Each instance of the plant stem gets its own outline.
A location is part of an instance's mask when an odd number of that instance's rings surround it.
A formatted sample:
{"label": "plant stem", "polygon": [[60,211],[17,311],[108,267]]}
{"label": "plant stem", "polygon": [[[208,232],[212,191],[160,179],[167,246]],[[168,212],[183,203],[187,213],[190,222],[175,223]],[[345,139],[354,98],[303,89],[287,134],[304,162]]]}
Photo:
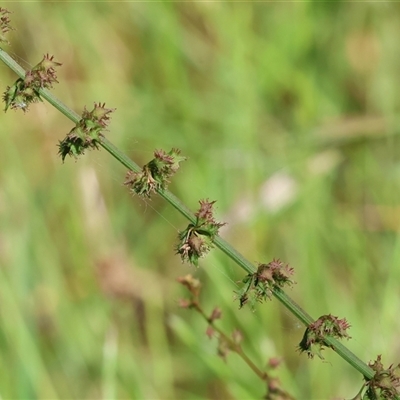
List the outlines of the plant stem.
{"label": "plant stem", "polygon": [[199,303],[197,298],[197,300],[193,302],[193,307],[196,311],[202,315],[202,316],[213,329],[229,344],[231,349],[238,354],[260,379],[267,382],[269,377],[267,373],[260,370],[253,362],[244,352],[241,346],[235,342],[220,329],[210,319],[205,313]]}
{"label": "plant stem", "polygon": [[[327,338],[326,342],[344,359],[360,372],[368,379],[372,379],[376,373],[371,368],[359,359],[337,340],[332,338]],[[308,314],[281,289],[277,288],[273,291],[274,296],[307,327],[315,320]],[[247,260],[227,242],[217,235],[214,241],[215,245],[240,266],[248,273],[252,275],[256,270],[255,266]],[[106,138],[102,137],[99,144],[114,157],[130,170],[137,172],[141,171],[140,167],[110,142]],[[40,89],[40,95],[73,122],[77,123],[81,118],[77,113],[67,107],[50,92],[46,89]],[[159,195],[161,196],[190,221],[194,223],[196,219],[194,214],[175,196],[167,190],[158,190]],[[19,76],[25,78],[25,70],[4,51],[0,48],[0,59]]]}

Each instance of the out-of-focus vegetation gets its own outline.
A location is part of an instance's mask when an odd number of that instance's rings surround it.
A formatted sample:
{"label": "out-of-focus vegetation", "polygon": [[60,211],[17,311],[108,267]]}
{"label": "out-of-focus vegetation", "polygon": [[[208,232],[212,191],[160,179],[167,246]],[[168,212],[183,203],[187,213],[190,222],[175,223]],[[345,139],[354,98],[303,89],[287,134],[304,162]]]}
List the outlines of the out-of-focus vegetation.
{"label": "out-of-focus vegetation", "polygon": [[[179,147],[188,158],[169,188],[195,211],[201,198],[217,199],[219,219],[229,223],[220,233],[251,261],[267,262],[277,256],[295,268],[297,284],[290,293],[313,317],[331,313],[351,322],[349,348],[367,363],[381,354],[385,365],[400,362],[399,330],[400,258],[399,60],[400,8],[390,3],[272,3],[18,2],[3,5],[13,12],[9,51],[26,67],[38,63],[47,52],[63,63],[55,93],[77,113],[99,101],[116,108],[107,137],[141,165],[152,158],[153,149]],[[211,311],[216,304],[224,310],[220,326],[229,332],[238,327],[244,334],[244,350],[261,367],[274,355],[285,361],[277,372],[285,388],[299,399],[323,399],[355,396],[363,378],[333,352],[325,350],[325,361],[309,359],[295,351],[304,331],[276,300],[259,306],[255,312],[239,308],[233,294],[245,273],[215,249],[196,269],[182,263],[174,253],[177,231],[188,223],[159,198],[148,202],[130,196],[122,185],[126,171],[103,150],[61,164],[56,145],[73,125],[47,103],[39,103],[24,116],[22,110],[0,114],[0,398],[45,399],[242,399],[259,398],[266,392],[260,381],[236,355],[229,355],[226,363],[216,356],[216,342],[205,335],[206,324],[196,314],[178,307],[178,299],[186,295],[175,279],[190,272],[204,282],[203,305]],[[3,90],[17,78],[1,64],[0,81]]]}

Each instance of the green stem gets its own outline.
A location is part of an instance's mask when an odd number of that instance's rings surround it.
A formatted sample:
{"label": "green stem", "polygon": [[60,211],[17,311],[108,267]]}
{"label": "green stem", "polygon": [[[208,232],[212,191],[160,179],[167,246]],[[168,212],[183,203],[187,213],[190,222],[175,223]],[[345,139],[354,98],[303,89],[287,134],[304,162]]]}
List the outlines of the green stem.
{"label": "green stem", "polygon": [[[360,372],[368,379],[372,379],[375,373],[371,368],[359,359],[344,346],[335,339],[327,337],[326,342],[344,359]],[[246,259],[228,243],[217,235],[214,241],[215,245],[240,266],[248,273],[252,275],[256,270],[255,266]],[[282,290],[277,287],[274,291],[275,297],[306,326],[307,326],[315,320],[310,316]],[[142,171],[140,167],[104,137],[98,142],[103,148],[129,169],[137,172]],[[46,89],[41,89],[40,95],[73,122],[76,123],[82,118],[76,113],[65,105]],[[193,213],[175,196],[167,190],[159,190],[158,193],[178,211],[194,224],[196,219]],[[25,78],[25,70],[0,48],[0,59],[16,73],[21,78]],[[400,400],[400,396],[395,398]]]}
{"label": "green stem", "polygon": [[230,348],[240,356],[260,379],[267,382],[269,377],[268,374],[260,370],[253,362],[244,352],[240,345],[234,342],[234,340],[225,334],[222,330],[218,328],[210,318],[206,315],[199,302],[197,298],[193,303],[193,307],[205,320],[227,343],[229,343]]}
{"label": "green stem", "polygon": [[335,352],[350,364],[362,374],[366,378],[370,380],[374,377],[375,371],[373,370],[356,356],[356,355],[349,350],[340,342],[336,339],[332,337],[326,337],[324,340]]}
{"label": "green stem", "polygon": [[281,289],[275,286],[273,293],[276,298],[287,308],[307,327],[315,320],[308,314],[294,301]]}

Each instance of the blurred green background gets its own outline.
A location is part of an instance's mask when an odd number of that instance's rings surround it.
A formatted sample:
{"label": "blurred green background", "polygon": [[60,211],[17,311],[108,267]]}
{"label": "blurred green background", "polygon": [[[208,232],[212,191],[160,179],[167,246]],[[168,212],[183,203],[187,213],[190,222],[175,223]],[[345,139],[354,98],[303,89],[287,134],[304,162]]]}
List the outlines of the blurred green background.
{"label": "blurred green background", "polygon": [[[201,198],[217,200],[217,219],[229,223],[220,233],[252,262],[268,262],[276,256],[295,268],[297,285],[288,293],[314,317],[331,313],[351,322],[349,348],[367,363],[381,353],[384,365],[400,362],[399,319],[400,244],[399,73],[400,8],[394,3],[366,3],[92,2],[8,2],[1,5],[13,12],[9,51],[26,69],[40,61],[46,52],[62,63],[54,93],[78,113],[98,101],[116,109],[106,137],[141,165],[152,159],[153,149],[179,147],[187,158],[169,188],[195,211]],[[184,264],[174,254],[177,232],[188,224],[174,209],[156,197],[149,202],[131,196],[123,185],[126,170],[104,151],[90,152],[76,161],[68,158],[63,165],[57,154],[57,144],[74,125],[47,103],[39,103],[24,116],[21,110],[0,114],[0,395],[1,399],[257,399],[265,393],[265,387],[236,354],[229,355],[225,364],[216,354],[216,342],[205,337],[206,324],[196,313],[178,308],[178,300],[186,295],[175,278],[190,273],[204,282],[203,305],[210,312],[217,304],[224,311],[219,326],[229,333],[236,327],[243,332],[245,351],[261,369],[271,357],[282,357],[283,363],[276,373],[285,389],[299,399],[333,399],[355,397],[363,378],[335,353],[325,350],[325,360],[311,360],[295,351],[304,331],[276,300],[259,306],[252,313],[248,307],[239,311],[234,292],[245,273],[215,249],[201,263],[199,270]],[[0,81],[3,92],[17,77],[0,64]]]}

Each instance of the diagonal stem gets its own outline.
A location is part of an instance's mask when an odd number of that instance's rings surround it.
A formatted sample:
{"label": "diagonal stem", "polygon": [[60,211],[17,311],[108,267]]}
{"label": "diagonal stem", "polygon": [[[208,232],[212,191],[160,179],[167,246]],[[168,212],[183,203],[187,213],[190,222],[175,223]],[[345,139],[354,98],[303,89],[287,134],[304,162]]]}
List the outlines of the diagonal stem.
{"label": "diagonal stem", "polygon": [[[326,341],[338,354],[355,368],[368,380],[372,379],[375,375],[375,371],[357,357],[338,341],[332,337],[327,337]],[[215,245],[249,274],[256,272],[256,267],[221,237],[217,236],[214,240]],[[309,315],[280,288],[275,288],[273,291],[274,296],[293,314],[307,327],[315,320]],[[102,137],[99,144],[114,157],[126,167],[131,170],[137,172],[142,171],[139,166],[116,147],[107,139]],[[73,122],[77,123],[81,118],[78,114],[66,106],[47,89],[40,89],[40,95]],[[157,193],[161,196],[190,221],[194,223],[196,219],[194,214],[174,195],[169,191],[160,189]],[[4,51],[0,48],[0,59],[21,78],[25,78],[25,70],[13,59]],[[394,398],[400,400],[399,395]]]}

